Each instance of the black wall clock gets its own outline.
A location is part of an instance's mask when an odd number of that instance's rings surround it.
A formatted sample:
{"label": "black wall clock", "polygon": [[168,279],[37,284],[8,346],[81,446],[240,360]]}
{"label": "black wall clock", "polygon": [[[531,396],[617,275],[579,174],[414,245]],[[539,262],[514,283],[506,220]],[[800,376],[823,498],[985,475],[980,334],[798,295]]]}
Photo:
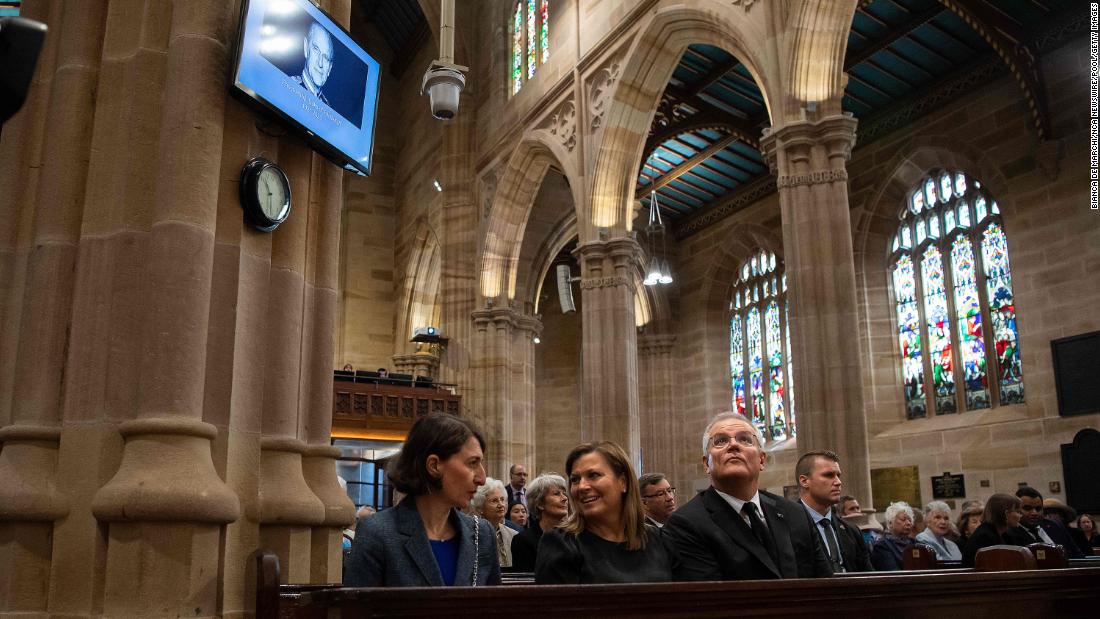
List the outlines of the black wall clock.
{"label": "black wall clock", "polygon": [[291,210],[291,188],[285,173],[273,162],[257,157],[246,163],[242,170],[240,182],[240,198],[246,221],[255,228],[264,232],[271,232],[287,219]]}

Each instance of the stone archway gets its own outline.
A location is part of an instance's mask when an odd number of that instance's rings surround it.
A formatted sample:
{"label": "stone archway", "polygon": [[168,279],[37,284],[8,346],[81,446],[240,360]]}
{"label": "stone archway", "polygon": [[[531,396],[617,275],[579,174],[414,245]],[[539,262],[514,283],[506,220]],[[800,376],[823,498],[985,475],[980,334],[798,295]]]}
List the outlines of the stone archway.
{"label": "stone archway", "polygon": [[544,177],[551,166],[558,168],[570,186],[575,210],[580,203],[579,192],[580,183],[573,160],[558,140],[544,130],[529,131],[516,147],[505,166],[487,218],[488,224],[481,256],[481,271],[480,294],[486,302],[498,306],[506,305],[516,298],[517,268],[527,223]]}
{"label": "stone archway", "polygon": [[[844,59],[847,47],[847,40],[858,4],[857,0],[808,0],[795,4],[794,14],[789,17],[791,41],[786,65],[785,90],[787,96],[779,113],[785,119],[799,120],[807,103],[821,106],[817,113],[822,117],[841,113],[841,100],[847,80],[844,70]],[[786,124],[773,114],[774,125],[778,127]]]}
{"label": "stone archway", "polygon": [[722,48],[740,59],[759,86],[767,108],[771,111],[775,83],[779,78],[765,73],[767,61],[759,51],[769,49],[765,11],[745,13],[726,4],[714,2],[711,10],[686,7],[681,4],[658,7],[641,30],[627,57],[604,119],[602,133],[598,144],[585,213],[580,219],[581,244],[599,239],[601,229],[606,229],[611,238],[625,236],[631,227],[634,188],[648,132],[662,94],[683,52],[693,43],[706,43]]}

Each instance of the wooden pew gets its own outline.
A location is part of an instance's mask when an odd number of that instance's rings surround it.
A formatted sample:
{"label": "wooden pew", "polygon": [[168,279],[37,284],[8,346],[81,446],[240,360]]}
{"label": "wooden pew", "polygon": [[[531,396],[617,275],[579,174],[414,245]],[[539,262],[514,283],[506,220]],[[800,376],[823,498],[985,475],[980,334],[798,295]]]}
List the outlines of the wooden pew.
{"label": "wooden pew", "polygon": [[898,619],[938,616],[965,616],[969,619],[1002,619],[1007,613],[1041,617],[1094,617],[1100,605],[1100,567],[992,572],[961,570],[928,573],[854,574],[844,578],[722,582],[612,585],[576,585],[383,589],[272,585],[270,566],[266,577],[258,572],[257,617],[314,619],[348,617],[474,617],[554,613],[563,616],[614,618],[646,616],[689,617],[816,617],[855,611],[867,616],[887,616]]}

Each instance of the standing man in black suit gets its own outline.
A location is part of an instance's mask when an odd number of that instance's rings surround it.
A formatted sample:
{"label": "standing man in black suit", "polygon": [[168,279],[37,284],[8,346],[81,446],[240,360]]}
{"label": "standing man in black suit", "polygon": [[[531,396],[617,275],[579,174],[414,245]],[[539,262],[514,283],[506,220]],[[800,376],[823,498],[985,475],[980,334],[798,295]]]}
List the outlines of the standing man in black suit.
{"label": "standing man in black suit", "polygon": [[841,469],[838,456],[830,451],[814,451],[802,455],[796,465],[796,476],[800,489],[800,501],[813,522],[821,538],[835,572],[856,572],[873,571],[867,546],[863,539],[861,532],[838,515],[835,509],[842,495]]}
{"label": "standing man in black suit", "polygon": [[759,476],[765,465],[766,455],[756,429],[744,416],[731,412],[720,414],[713,418],[703,434],[703,463],[712,485],[672,514],[663,529],[671,538],[679,554],[681,563],[674,573],[675,579],[692,581],[791,578],[829,576],[832,570],[812,522],[803,507],[757,488]]}
{"label": "standing man in black suit", "polygon": [[524,466],[520,464],[514,464],[509,468],[510,482],[506,487],[508,504],[521,503],[530,512],[526,497],[526,483],[528,475]]}

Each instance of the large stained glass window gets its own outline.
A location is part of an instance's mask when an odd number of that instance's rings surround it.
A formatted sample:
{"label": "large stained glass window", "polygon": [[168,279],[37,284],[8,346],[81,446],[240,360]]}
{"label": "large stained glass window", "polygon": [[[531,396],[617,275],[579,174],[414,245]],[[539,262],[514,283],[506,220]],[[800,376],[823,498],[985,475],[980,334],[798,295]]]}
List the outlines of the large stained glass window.
{"label": "large stained glass window", "polygon": [[924,417],[931,408],[937,415],[1023,402],[1024,396],[1016,317],[1006,238],[998,205],[981,183],[963,173],[936,169],[913,188],[902,211],[899,227],[889,244],[894,307],[901,360],[901,374],[907,418]]}
{"label": "large stained glass window", "polygon": [[734,410],[749,417],[766,441],[781,441],[795,435],[793,395],[790,390],[791,378],[789,321],[786,301],[787,283],[781,266],[773,253],[759,251],[742,266],[730,305],[730,365]]}
{"label": "large stained glass window", "polygon": [[510,73],[512,94],[518,93],[524,83],[533,78],[539,66],[549,60],[549,0],[516,0],[511,22],[512,42]]}

